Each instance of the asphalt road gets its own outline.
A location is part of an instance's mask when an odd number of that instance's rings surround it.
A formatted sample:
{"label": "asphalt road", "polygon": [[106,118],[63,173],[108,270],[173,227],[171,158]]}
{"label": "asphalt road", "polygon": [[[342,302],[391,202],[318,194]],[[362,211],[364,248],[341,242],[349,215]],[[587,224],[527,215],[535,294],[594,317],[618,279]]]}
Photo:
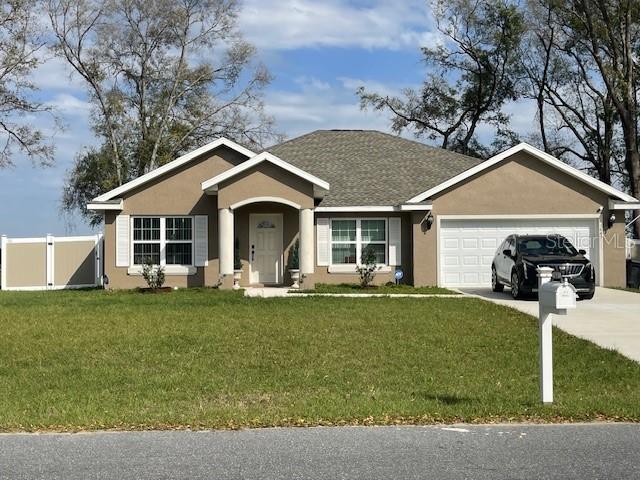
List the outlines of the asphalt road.
{"label": "asphalt road", "polygon": [[590,425],[521,426],[383,427],[362,427],[191,432],[141,432],[70,434],[0,434],[0,478],[5,479],[298,479],[552,479],[640,479],[640,425],[622,424],[594,424]]}

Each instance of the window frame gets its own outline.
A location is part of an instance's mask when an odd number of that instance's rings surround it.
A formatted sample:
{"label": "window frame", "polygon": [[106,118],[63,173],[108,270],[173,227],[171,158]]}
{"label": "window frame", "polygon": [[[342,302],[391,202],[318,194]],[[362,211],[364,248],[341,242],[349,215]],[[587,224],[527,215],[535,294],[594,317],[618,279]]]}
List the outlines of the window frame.
{"label": "window frame", "polygon": [[[384,252],[385,258],[383,263],[377,263],[376,266],[380,267],[384,267],[388,266],[389,258],[389,223],[388,218],[384,217],[331,217],[329,220],[329,267],[347,268],[361,266],[362,247],[365,242],[362,239],[362,231],[361,224],[363,220],[375,220],[384,221],[385,241],[371,241],[365,243],[369,244],[385,245]],[[356,230],[355,241],[333,241],[333,221],[356,221]],[[356,248],[356,263],[333,263],[333,248],[334,244],[355,244]]]}
{"label": "window frame", "polygon": [[[134,249],[134,244],[156,243],[160,245],[160,261],[159,266],[166,267],[193,267],[195,259],[195,242],[194,238],[195,234],[195,217],[188,215],[132,215],[130,221],[130,266],[135,267],[142,267],[142,265],[134,262],[135,256]],[[134,240],[134,221],[139,218],[159,218],[160,222],[160,240]],[[172,218],[191,219],[191,240],[166,240],[166,218]],[[166,264],[167,245],[172,243],[187,243],[191,244],[191,264]]]}

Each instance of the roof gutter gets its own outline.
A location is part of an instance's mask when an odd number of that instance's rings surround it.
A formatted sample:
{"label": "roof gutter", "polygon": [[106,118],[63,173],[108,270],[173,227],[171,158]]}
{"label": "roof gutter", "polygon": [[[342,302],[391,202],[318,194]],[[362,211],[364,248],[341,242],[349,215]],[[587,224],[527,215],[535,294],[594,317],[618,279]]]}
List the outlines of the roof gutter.
{"label": "roof gutter", "polygon": [[640,210],[640,201],[625,201],[609,200],[609,210]]}
{"label": "roof gutter", "polygon": [[123,199],[119,199],[104,201],[98,201],[94,200],[87,204],[87,210],[98,211],[121,211],[123,208]]}

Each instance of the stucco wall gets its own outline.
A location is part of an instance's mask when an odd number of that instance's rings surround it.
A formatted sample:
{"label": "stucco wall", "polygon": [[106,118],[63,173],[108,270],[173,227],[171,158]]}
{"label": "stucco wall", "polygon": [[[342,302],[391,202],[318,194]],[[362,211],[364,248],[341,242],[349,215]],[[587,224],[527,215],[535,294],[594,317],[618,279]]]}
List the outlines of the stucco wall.
{"label": "stucco wall", "polygon": [[[314,222],[317,227],[317,218],[378,218],[401,217],[401,227],[402,263],[401,267],[404,273],[404,276],[401,283],[408,284],[413,284],[412,239],[412,220],[410,214],[379,212],[381,213],[316,213]],[[359,283],[359,277],[357,274],[345,273],[330,273],[328,266],[317,266],[317,243],[314,247],[314,254],[315,272],[312,279],[316,283],[336,284],[343,283]],[[393,266],[390,272],[378,272],[375,277],[374,283],[378,285],[394,280],[394,270]]]}
{"label": "stucco wall", "polygon": [[250,281],[249,272],[249,256],[250,252],[249,237],[249,215],[254,214],[266,213],[273,214],[283,214],[283,248],[284,250],[283,261],[284,268],[283,277],[285,285],[290,285],[291,281],[288,269],[288,261],[290,251],[295,241],[298,237],[299,225],[299,211],[293,208],[281,204],[271,203],[257,203],[244,206],[234,211],[234,224],[235,236],[239,241],[240,255],[243,267],[242,277],[240,282],[241,286],[248,286]]}
{"label": "stucco wall", "polygon": [[[436,219],[438,215],[561,214],[596,214],[599,207],[604,207],[603,218],[608,219],[608,195],[546,164],[527,153],[520,152],[510,159],[491,168],[437,195],[433,200],[433,214]],[[413,228],[413,254],[416,259],[414,278],[416,285],[435,285],[437,281],[437,220],[426,233],[421,227],[422,213],[414,213],[412,218]],[[604,286],[623,286],[626,280],[624,247],[620,248],[617,242],[605,241],[603,245]],[[606,232],[605,239],[611,239],[623,232],[617,222],[614,228]]]}
{"label": "stucco wall", "polygon": [[304,208],[313,208],[314,204],[313,195],[313,185],[307,181],[286,171],[279,167],[267,162],[264,162],[230,179],[219,186],[218,193],[219,208],[226,208],[238,202],[251,198],[268,196],[284,198]]}
{"label": "stucco wall", "polygon": [[[181,287],[211,285],[217,284],[219,271],[218,256],[218,240],[217,197],[204,194],[201,189],[201,183],[241,163],[246,157],[226,147],[221,147],[203,157],[146,184],[124,195],[123,214],[132,215],[208,215],[208,223],[209,243],[208,247],[209,261],[207,267],[197,267],[197,275],[183,276],[166,276],[166,285]],[[110,281],[109,288],[133,288],[146,286],[144,279],[138,275],[127,275],[127,267],[116,267],[115,254],[116,245],[115,236],[115,219],[118,212],[106,212],[104,233],[105,243],[105,271]]]}
{"label": "stucco wall", "polygon": [[[220,148],[212,155],[206,156],[147,184],[125,195],[122,215],[208,215],[209,257],[208,267],[197,267],[196,275],[167,275],[165,285],[183,287],[216,285],[219,280],[218,239],[218,209],[228,207],[236,202],[255,197],[281,197],[307,208],[313,208],[313,187],[310,183],[271,164],[263,163],[233,178],[219,186],[218,195],[206,195],[201,190],[201,183],[241,163],[247,158],[228,148]],[[234,238],[240,239],[240,249],[245,271],[241,284],[246,285],[248,281],[248,222],[250,213],[283,213],[284,257],[285,265],[288,258],[289,250],[297,236],[299,223],[298,210],[281,204],[265,203],[253,203],[234,210]],[[147,286],[140,275],[129,275],[126,267],[115,267],[115,220],[118,212],[105,212],[105,271],[110,281],[109,288],[133,288]],[[284,276],[285,284],[291,280],[286,270]]]}

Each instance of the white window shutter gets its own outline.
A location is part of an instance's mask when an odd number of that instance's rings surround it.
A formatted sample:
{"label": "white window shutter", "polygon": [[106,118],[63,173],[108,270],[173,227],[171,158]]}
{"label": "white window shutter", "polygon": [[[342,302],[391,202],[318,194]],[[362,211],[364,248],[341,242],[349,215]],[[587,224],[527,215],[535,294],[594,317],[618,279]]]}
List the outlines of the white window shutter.
{"label": "white window shutter", "polygon": [[116,267],[128,267],[130,260],[130,215],[118,215],[116,218]]}
{"label": "white window shutter", "polygon": [[316,237],[317,241],[317,262],[318,266],[329,266],[330,246],[329,218],[317,218],[317,233]]}
{"label": "white window shutter", "polygon": [[208,264],[208,215],[195,215],[195,222],[194,235],[195,242],[194,251],[194,265],[198,267],[207,266]]}
{"label": "white window shutter", "polygon": [[394,266],[400,266],[402,262],[401,243],[401,217],[389,217],[389,265]]}

